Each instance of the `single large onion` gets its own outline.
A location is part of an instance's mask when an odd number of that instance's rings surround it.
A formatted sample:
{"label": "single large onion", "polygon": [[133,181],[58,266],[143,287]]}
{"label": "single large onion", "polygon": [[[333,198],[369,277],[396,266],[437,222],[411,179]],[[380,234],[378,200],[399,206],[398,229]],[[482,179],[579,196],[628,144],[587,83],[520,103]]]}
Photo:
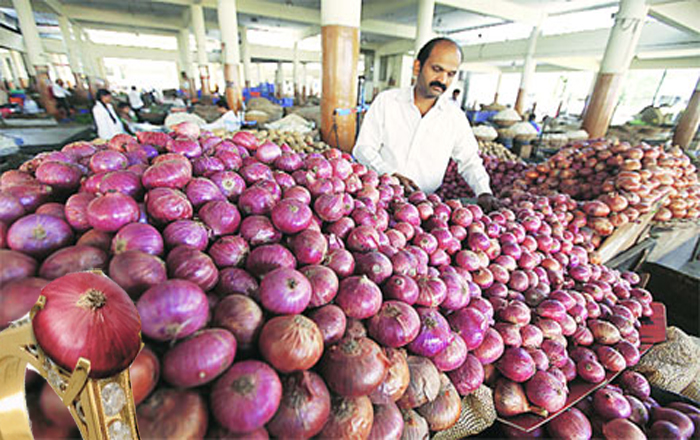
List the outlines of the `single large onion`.
{"label": "single large onion", "polygon": [[302,315],[287,315],[273,318],[265,324],[260,334],[259,345],[261,353],[265,359],[279,371],[285,373],[307,370],[317,363],[323,352],[323,336],[314,322]]}
{"label": "single large onion", "polygon": [[321,431],[329,417],[331,404],[329,392],[324,382],[316,373],[306,371],[287,376],[283,380],[283,394],[278,411],[267,425],[268,432],[279,438],[311,438]]}
{"label": "single large onion", "polygon": [[385,348],[384,351],[390,363],[385,379],[382,382],[369,396],[374,404],[379,405],[395,402],[401,398],[409,386],[410,380],[410,372],[405,351],[391,348]]}
{"label": "single large onion", "polygon": [[46,305],[38,311],[33,320],[34,333],[39,344],[49,357],[60,366],[72,372],[81,356],[91,361],[89,376],[95,378],[103,378],[111,376],[127,368],[137,356],[141,345],[140,337],[141,323],[136,307],[126,293],[114,282],[105,276],[90,272],[83,272],[70,274],[53,281],[42,289],[42,295],[46,297]]}
{"label": "single large onion", "polygon": [[289,268],[293,269],[297,263],[295,258],[291,252],[286,248],[277,244],[259,246],[252,250],[246,261],[246,269],[252,274],[256,276],[261,277],[270,272],[278,268]]}
{"label": "single large onion", "polygon": [[109,273],[112,279],[124,289],[133,298],[137,298],[146,290],[167,280],[167,275],[165,263],[159,257],[135,250],[131,250],[116,255],[111,261],[109,267]]}
{"label": "single large onion", "polygon": [[137,306],[139,313],[143,320],[143,333],[147,336],[156,340],[163,341],[178,339],[191,335],[205,326],[208,318],[209,308],[206,296],[199,286],[186,280],[168,280],[150,288],[138,299]]}
{"label": "single large onion", "polygon": [[191,218],[193,214],[193,207],[187,198],[182,192],[169,188],[156,188],[151,190],[146,194],[145,201],[147,213],[156,223],[166,224],[178,220]]}
{"label": "single large onion", "polygon": [[263,312],[256,302],[246,296],[239,294],[231,294],[220,301],[215,308],[213,319],[213,324],[218,327],[222,327],[228,330],[235,336],[239,351],[248,352],[257,345],[257,341],[259,333],[263,325]]}
{"label": "single large onion", "polygon": [[179,388],[187,388],[199,386],[211,382],[230,367],[233,362],[236,351],[236,339],[229,331],[222,329],[207,329],[176,345],[167,351],[163,358],[163,378],[172,385]]}
{"label": "single large onion", "polygon": [[382,305],[378,313],[371,318],[368,325],[369,334],[373,339],[386,346],[396,348],[401,347],[413,341],[420,331],[420,318],[417,312],[410,306],[400,301],[385,301]]}
{"label": "single large onion", "polygon": [[248,360],[233,365],[214,385],[211,395],[211,407],[213,415],[220,424],[234,433],[243,434],[252,432],[262,427],[272,419],[279,407],[282,396],[282,387],[279,377],[271,367],[262,361]]}
{"label": "single large onion", "polygon": [[434,400],[427,403],[417,409],[418,413],[422,415],[428,423],[431,431],[443,431],[455,425],[460,417],[462,407],[460,396],[449,378],[443,373],[440,377],[441,386],[438,395]]}
{"label": "single large onion", "polygon": [[301,313],[308,305],[311,298],[312,290],[311,284],[303,274],[293,269],[285,268],[280,268],[272,271],[265,275],[260,284],[259,294],[261,302],[264,308],[273,313],[280,314],[292,314]]}
{"label": "single large onion", "polygon": [[420,356],[409,356],[407,360],[410,373],[410,381],[408,387],[397,403],[402,409],[415,408],[423,405],[428,402],[433,401],[437,396],[440,390],[440,375],[436,367],[430,359]]}
{"label": "single large onion", "polygon": [[11,250],[18,251],[36,257],[42,257],[68,245],[73,241],[73,233],[69,225],[63,220],[53,216],[44,214],[31,214],[15,221],[9,229],[7,233],[7,244]]}
{"label": "single large onion", "polygon": [[328,386],[335,392],[343,396],[351,397],[366,396],[376,389],[383,381],[390,365],[389,361],[377,343],[367,338],[345,338],[338,343],[328,348],[321,363],[321,372]]}

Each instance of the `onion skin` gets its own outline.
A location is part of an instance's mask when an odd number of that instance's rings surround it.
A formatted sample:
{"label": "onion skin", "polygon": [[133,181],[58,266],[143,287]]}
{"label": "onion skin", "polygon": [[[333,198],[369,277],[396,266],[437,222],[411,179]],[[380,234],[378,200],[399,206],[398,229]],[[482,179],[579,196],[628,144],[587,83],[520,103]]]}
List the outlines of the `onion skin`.
{"label": "onion skin", "polygon": [[677,410],[671,408],[655,407],[651,409],[651,418],[654,424],[658,423],[660,421],[665,421],[669,422],[677,427],[680,433],[683,438],[689,438],[693,435],[695,428],[691,419],[685,414]]}
{"label": "onion skin", "polygon": [[382,351],[378,344],[367,338],[350,338],[346,337],[338,343],[328,348],[324,354],[321,364],[321,373],[330,389],[342,396],[353,397],[366,396],[376,389],[385,378],[390,364],[386,356]]}
{"label": "onion skin", "polygon": [[627,419],[631,414],[631,407],[628,401],[620,393],[611,390],[607,388],[603,388],[596,391],[593,396],[593,405],[595,410],[603,419],[608,420],[619,418]]}
{"label": "onion skin", "polygon": [[484,380],[484,370],[482,365],[476,357],[470,354],[468,354],[463,364],[455,370],[449,372],[448,375],[460,395],[465,396],[473,392],[480,387]]}
{"label": "onion skin", "polygon": [[42,264],[39,271],[40,277],[49,280],[55,279],[72,272],[79,272],[93,269],[104,270],[106,267],[108,258],[105,252],[99,249],[89,246],[77,245],[67,247],[59,250],[50,255]]}
{"label": "onion skin", "polygon": [[288,376],[283,379],[283,395],[277,413],[267,425],[268,432],[278,438],[311,438],[320,432],[329,417],[331,403],[330,394],[323,380],[315,373],[307,371]]}
{"label": "onion skin", "polygon": [[408,388],[401,398],[397,402],[398,406],[403,409],[416,408],[436,398],[440,390],[440,375],[437,369],[430,360],[421,356],[409,356],[407,360],[410,373],[410,380]]}
{"label": "onion skin", "polygon": [[323,336],[314,322],[303,315],[276,316],[270,320],[263,326],[259,340],[259,346],[262,356],[277,370],[284,373],[307,370],[314,366],[319,360],[323,353]]}
{"label": "onion skin", "polygon": [[324,341],[324,345],[328,346],[337,342],[341,339],[345,333],[346,327],[346,317],[342,310],[337,306],[333,304],[328,304],[317,309],[309,313],[309,318],[315,322],[320,330]]}
{"label": "onion skin", "polygon": [[521,348],[510,347],[505,350],[503,355],[497,363],[497,367],[504,376],[516,382],[525,382],[535,375],[536,370],[534,361],[527,351]]}
{"label": "onion skin", "polygon": [[405,394],[410,382],[410,372],[405,351],[397,349],[385,348],[384,351],[390,364],[385,378],[382,382],[369,396],[373,404],[378,405],[382,405],[398,401]]}
{"label": "onion skin", "polygon": [[418,413],[424,417],[428,423],[431,431],[442,431],[450,428],[458,421],[461,411],[461,400],[460,396],[450,380],[445,374],[441,374],[441,388],[437,397],[433,401],[429,402],[418,408]]}
{"label": "onion skin", "polygon": [[332,399],[331,413],[326,424],[323,428],[319,435],[320,438],[341,438],[364,439],[368,438],[370,434],[373,422],[374,414],[373,407],[368,397],[363,396],[353,398],[341,397],[336,397]]}
{"label": "onion skin", "polygon": [[109,271],[110,277],[126,291],[132,298],[137,299],[144,291],[167,280],[167,275],[165,263],[158,257],[135,250],[120,253],[111,260],[109,267]]}
{"label": "onion skin", "polygon": [[589,440],[592,436],[592,428],[588,419],[581,411],[576,408],[570,408],[556,417],[547,424],[547,430],[550,436],[555,439]]}
{"label": "onion skin", "polygon": [[615,440],[646,440],[647,438],[643,431],[633,423],[626,419],[620,418],[616,418],[604,424],[602,430],[606,439]]}
{"label": "onion skin", "polygon": [[158,256],[162,254],[164,249],[163,239],[158,230],[149,224],[135,223],[130,223],[121,228],[112,239],[111,248],[112,254],[118,254],[130,250],[138,250],[149,254]]}
{"label": "onion skin", "polygon": [[262,310],[255,301],[241,294],[231,294],[222,299],[217,305],[214,311],[213,321],[213,325],[224,328],[231,332],[235,337],[238,351],[246,353],[252,350],[257,344],[258,337],[264,323],[263,313]]}
{"label": "onion skin", "polygon": [[413,341],[420,331],[420,318],[417,312],[410,306],[400,301],[386,301],[382,305],[378,313],[369,320],[368,329],[369,335],[378,342],[388,347],[399,348]]}
{"label": "onion skin", "polygon": [[526,385],[526,393],[529,401],[538,406],[543,408],[551,414],[561,409],[565,406],[567,397],[567,392],[564,385],[552,375],[543,371],[538,371]]}
{"label": "onion skin", "polygon": [[261,281],[259,292],[261,302],[264,308],[269,311],[276,314],[297,314],[302,312],[308,305],[311,298],[312,288],[310,283],[306,277],[300,272],[293,269],[283,268],[279,268],[268,273]]}
{"label": "onion skin", "polygon": [[234,433],[243,434],[252,432],[262,427],[271,420],[280,405],[282,394],[282,386],[278,376],[271,367],[263,362],[251,360],[236,363],[216,382],[211,394],[211,409],[214,416],[220,424]]}
{"label": "onion skin", "polygon": [[347,316],[356,319],[365,319],[374,316],[380,309],[382,301],[381,291],[377,285],[364,276],[353,276],[342,280],[339,286],[339,290],[335,300],[337,305],[341,307]]}
{"label": "onion skin", "polygon": [[167,258],[166,263],[169,274],[172,278],[184,279],[195,283],[205,291],[211,290],[217,283],[219,279],[219,274],[215,265],[209,256],[189,246],[181,245],[170,251]]}
{"label": "onion skin", "polygon": [[402,439],[411,440],[426,440],[430,438],[430,433],[427,421],[415,411],[411,409],[401,409],[404,421],[404,429]]}
{"label": "onion skin", "polygon": [[[103,378],[111,376],[127,368],[137,356],[141,346],[140,338],[141,326],[139,315],[131,299],[117,284],[105,276],[89,272],[81,272],[67,275],[51,282],[42,289],[42,295],[46,297],[46,306],[37,312],[33,319],[34,332],[38,343],[46,353],[56,364],[69,371],[74,369],[81,356],[91,360],[90,378]],[[91,338],[98,332],[97,327],[101,336],[99,342]],[[109,356],[104,355],[106,348]],[[65,335],[72,335],[68,340]]]}
{"label": "onion skin", "polygon": [[209,329],[198,333],[190,338],[177,344],[166,352],[163,358],[163,378],[172,385],[179,388],[190,388],[209,383],[230,367],[233,362],[236,351],[236,341],[234,337],[229,331],[222,329]]}
{"label": "onion skin", "polygon": [[159,389],[138,407],[137,414],[140,434],[144,438],[166,438],[172,436],[171,438],[205,438],[208,422],[208,413],[205,401],[198,392],[183,390]]}

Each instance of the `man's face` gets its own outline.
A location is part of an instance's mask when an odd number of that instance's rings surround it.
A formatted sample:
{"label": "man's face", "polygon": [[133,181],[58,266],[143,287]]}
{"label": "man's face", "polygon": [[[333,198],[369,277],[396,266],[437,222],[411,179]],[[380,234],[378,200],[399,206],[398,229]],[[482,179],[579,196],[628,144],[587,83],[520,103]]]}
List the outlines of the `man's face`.
{"label": "man's face", "polygon": [[112,101],[112,96],[110,95],[105,95],[102,99],[105,104],[110,104]]}
{"label": "man's face", "polygon": [[426,98],[437,98],[449,88],[457,73],[461,60],[459,49],[449,42],[441,42],[434,46],[429,57],[421,68],[420,64],[418,60],[414,60],[414,73],[417,77],[416,85],[419,93]]}

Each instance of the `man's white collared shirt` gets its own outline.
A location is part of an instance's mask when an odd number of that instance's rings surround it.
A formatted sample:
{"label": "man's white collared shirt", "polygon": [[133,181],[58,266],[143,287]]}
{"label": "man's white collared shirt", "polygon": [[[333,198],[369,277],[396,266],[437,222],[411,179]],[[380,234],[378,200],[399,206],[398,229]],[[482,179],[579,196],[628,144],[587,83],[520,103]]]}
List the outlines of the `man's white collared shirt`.
{"label": "man's white collared shirt", "polygon": [[442,182],[450,157],[457,162],[459,172],[476,194],[491,193],[488,176],[478,153],[478,145],[465,114],[443,95],[423,117],[414,103],[413,87],[384,91],[377,96],[365,116],[353,153],[357,160],[381,174],[389,174],[398,173],[413,180],[424,192],[431,193],[438,189]]}

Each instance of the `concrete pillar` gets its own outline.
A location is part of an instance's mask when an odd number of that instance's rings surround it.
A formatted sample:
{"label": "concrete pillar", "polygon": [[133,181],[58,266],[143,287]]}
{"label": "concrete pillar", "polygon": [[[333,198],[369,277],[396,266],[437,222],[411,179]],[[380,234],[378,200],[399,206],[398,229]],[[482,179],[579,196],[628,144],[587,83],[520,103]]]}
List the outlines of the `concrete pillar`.
{"label": "concrete pillar", "polygon": [[502,72],[499,72],[498,74],[497,83],[494,96],[493,103],[498,103],[499,92],[501,84],[502,78]]}
{"label": "concrete pillar", "polygon": [[25,89],[28,85],[28,77],[27,72],[24,65],[24,62],[19,52],[10,49],[10,59],[9,59],[14,78],[16,78],[17,82],[16,86]]}
{"label": "concrete pillar", "polygon": [[89,93],[93,99],[98,88],[97,79],[97,71],[92,54],[91,46],[88,38],[84,30],[84,29],[74,26],[75,33],[86,79]]}
{"label": "concrete pillar", "polygon": [[415,45],[416,56],[421,47],[433,37],[433,18],[435,6],[435,0],[418,0],[418,10],[416,34]]}
{"label": "concrete pillar", "polygon": [[300,82],[301,86],[300,91],[300,97],[302,102],[306,102],[307,92],[307,87],[308,82],[307,79],[307,64],[305,63],[301,63],[301,78]]}
{"label": "concrete pillar", "polygon": [[257,79],[260,84],[264,82],[264,80],[262,68],[262,63],[258,62],[257,64],[256,62],[257,68]]}
{"label": "concrete pillar", "polygon": [[294,42],[293,57],[293,93],[295,100],[299,100],[300,93],[299,72],[299,51],[298,44],[299,46],[299,41]]}
{"label": "concrete pillar", "polygon": [[25,46],[29,60],[35,71],[35,78],[38,90],[40,94],[40,101],[46,112],[52,115],[57,114],[56,104],[55,100],[51,97],[50,89],[51,85],[48,73],[48,65],[35,21],[31,5],[29,0],[13,0],[14,7],[17,14]]}
{"label": "concrete pillar", "polygon": [[224,67],[225,93],[226,99],[229,106],[232,110],[237,111],[241,109],[242,105],[242,81],[240,55],[238,37],[238,27],[236,5],[236,0],[218,0],[218,20],[222,43],[222,51]]}
{"label": "concrete pillar", "polygon": [[191,7],[192,23],[196,41],[197,49],[197,61],[201,83],[202,98],[208,98],[210,95],[210,78],[207,53],[206,50],[206,31],[204,19],[203,8],[201,4],[193,4]]}
{"label": "concrete pillar", "polygon": [[649,7],[645,0],[621,0],[620,7],[615,19],[615,23],[610,34],[604,56],[593,93],[583,121],[582,128],[586,130],[591,138],[598,138],[606,135],[622,86],[624,77],[633,58]]}
{"label": "concrete pillar", "polygon": [[[245,86],[249,87],[253,86],[251,64],[251,56],[248,42],[247,31],[247,26],[240,29],[241,48],[240,46],[242,60],[243,64],[243,77],[245,82]],[[258,75],[258,82],[261,82],[260,75]]]}
{"label": "concrete pillar", "polygon": [[71,24],[65,15],[58,15],[58,21],[62,36],[64,45],[69,62],[70,68],[76,84],[76,91],[78,95],[85,99],[87,96],[87,92],[84,86],[82,76],[84,72],[79,59],[79,51],[71,29]]}
{"label": "concrete pillar", "polygon": [[537,40],[540,32],[540,24],[538,23],[532,30],[529,41],[526,55],[524,62],[520,85],[514,107],[515,111],[522,115],[526,107],[526,98],[533,78],[535,73],[537,63],[534,56],[535,54]]}
{"label": "concrete pillar", "polygon": [[375,51],[373,63],[373,87],[372,98],[376,97],[380,90],[380,82],[381,60],[381,56]]}
{"label": "concrete pillar", "polygon": [[8,86],[8,90],[15,88],[17,83],[18,83],[18,79],[14,76],[9,64],[10,59],[3,56],[0,60],[2,64],[1,69],[2,67],[2,77],[6,82]]}
{"label": "concrete pillar", "polygon": [[689,101],[686,109],[682,115],[674,132],[673,143],[684,148],[688,148],[696,133],[700,124],[700,78],[697,83],[694,91]]}
{"label": "concrete pillar", "polygon": [[275,82],[276,94],[277,98],[281,98],[283,95],[284,77],[283,64],[282,60],[277,62],[277,67],[275,75]]}
{"label": "concrete pillar", "polygon": [[321,105],[321,133],[324,141],[347,152],[351,151],[354,145],[356,134],[356,113],[334,115],[334,110],[339,109],[346,110],[355,108],[357,104],[357,68],[359,53],[359,32],[362,1],[358,0],[321,0],[322,47],[322,82]]}
{"label": "concrete pillar", "polygon": [[180,70],[180,82],[186,82],[186,88],[188,91],[190,98],[196,97],[195,74],[193,63],[192,54],[190,46],[190,35],[189,28],[182,28],[178,34],[178,46]]}

